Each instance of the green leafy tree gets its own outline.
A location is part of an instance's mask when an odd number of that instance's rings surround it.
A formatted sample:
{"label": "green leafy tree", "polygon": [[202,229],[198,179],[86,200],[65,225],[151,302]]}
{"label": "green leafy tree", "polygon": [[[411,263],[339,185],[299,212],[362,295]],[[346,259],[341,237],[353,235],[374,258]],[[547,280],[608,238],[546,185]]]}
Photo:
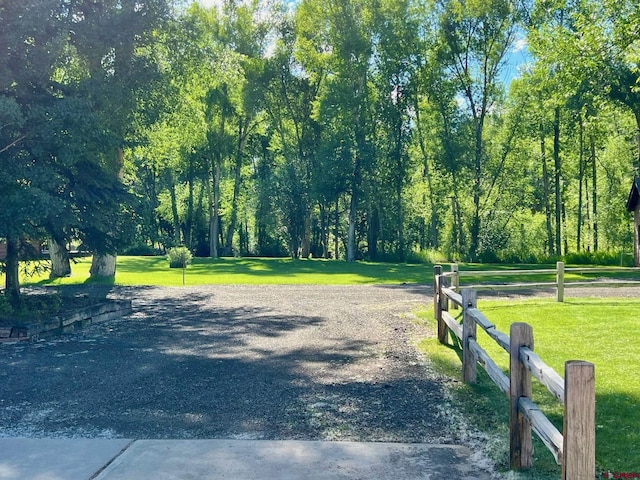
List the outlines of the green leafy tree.
{"label": "green leafy tree", "polygon": [[321,123],[333,124],[340,129],[345,142],[333,156],[346,163],[349,199],[346,261],[356,261],[357,251],[356,233],[362,190],[363,172],[370,166],[373,157],[371,136],[372,132],[370,77],[369,69],[373,50],[371,23],[371,5],[364,1],[333,0],[326,2],[308,0],[301,3],[298,10],[298,57],[308,74],[314,76],[327,74],[319,93],[317,115]]}
{"label": "green leafy tree", "polygon": [[483,194],[483,176],[486,157],[484,132],[487,118],[502,95],[500,74],[505,62],[505,58],[515,39],[518,16],[516,6],[509,0],[442,0],[434,3],[434,12],[439,18],[438,33],[440,38],[439,47],[439,59],[451,78],[456,82],[457,88],[465,103],[470,120],[471,134],[474,144],[472,175],[472,196],[473,204],[470,223],[470,258],[477,258],[481,228],[481,201]]}

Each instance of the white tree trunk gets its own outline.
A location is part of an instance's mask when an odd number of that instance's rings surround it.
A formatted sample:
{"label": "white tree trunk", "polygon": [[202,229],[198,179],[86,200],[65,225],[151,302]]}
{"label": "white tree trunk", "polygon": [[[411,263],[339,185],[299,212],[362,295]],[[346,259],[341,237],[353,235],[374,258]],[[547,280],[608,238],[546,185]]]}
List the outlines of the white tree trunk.
{"label": "white tree trunk", "polygon": [[49,278],[57,278],[69,276],[71,273],[69,254],[65,246],[57,242],[51,237],[48,242],[49,246],[49,254],[52,267]]}
{"label": "white tree trunk", "polygon": [[90,277],[114,277],[116,270],[116,261],[117,257],[115,255],[105,254],[94,254],[92,258],[92,264],[90,270]]}

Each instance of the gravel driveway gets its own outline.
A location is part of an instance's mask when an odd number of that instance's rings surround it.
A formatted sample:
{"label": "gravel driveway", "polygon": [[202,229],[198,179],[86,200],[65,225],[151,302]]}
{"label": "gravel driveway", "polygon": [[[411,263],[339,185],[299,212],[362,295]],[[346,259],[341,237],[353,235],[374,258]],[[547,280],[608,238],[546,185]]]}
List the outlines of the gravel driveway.
{"label": "gravel driveway", "polygon": [[430,287],[414,286],[209,286],[178,288],[115,288],[109,296],[133,299],[134,313],[126,318],[90,327],[81,332],[32,343],[0,345],[0,436],[59,437],[309,439],[454,443],[458,440],[448,431],[446,419],[440,414],[446,387],[415,349],[414,342],[427,334],[410,313],[419,308],[431,308]]}

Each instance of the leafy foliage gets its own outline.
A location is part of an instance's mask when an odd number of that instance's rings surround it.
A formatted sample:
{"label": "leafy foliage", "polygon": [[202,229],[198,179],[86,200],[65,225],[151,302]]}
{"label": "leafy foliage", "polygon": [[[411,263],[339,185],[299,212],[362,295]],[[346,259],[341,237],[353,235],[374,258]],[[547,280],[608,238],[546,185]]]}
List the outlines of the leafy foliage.
{"label": "leafy foliage", "polygon": [[[7,27],[0,35],[0,98],[0,184],[3,194],[0,235],[17,245],[25,240],[49,238],[58,245],[72,244],[99,254],[110,254],[138,245],[160,252],[181,245],[202,256],[275,255],[345,259],[412,259],[429,257],[434,250],[451,259],[529,261],[584,252],[630,252],[634,234],[624,203],[640,160],[637,39],[638,7],[634,2],[469,0],[346,0],[286,2],[226,2],[221,7],[175,6],[164,0],[134,2],[30,1],[0,5],[0,16]],[[527,41],[527,64],[506,79],[516,44]],[[15,285],[17,261],[13,252],[8,280]]]}
{"label": "leafy foliage", "polygon": [[167,258],[172,268],[185,268],[191,263],[192,259],[192,254],[187,248],[183,246],[174,247],[169,250],[167,254]]}

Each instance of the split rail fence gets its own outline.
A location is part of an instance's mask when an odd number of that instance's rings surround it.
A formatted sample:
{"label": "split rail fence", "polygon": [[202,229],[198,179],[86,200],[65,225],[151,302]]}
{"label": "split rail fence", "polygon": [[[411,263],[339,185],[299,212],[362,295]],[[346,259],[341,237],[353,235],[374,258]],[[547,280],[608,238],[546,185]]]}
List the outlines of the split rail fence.
{"label": "split rail fence", "polygon": [[598,280],[590,280],[569,282],[565,281],[565,274],[569,273],[582,274],[608,274],[636,272],[640,275],[640,268],[620,267],[574,267],[566,268],[564,262],[557,262],[555,269],[543,269],[531,270],[521,269],[493,271],[460,271],[458,264],[451,264],[451,286],[459,289],[461,277],[504,276],[514,276],[523,277],[535,275],[555,275],[555,282],[529,282],[494,284],[478,284],[471,287],[477,290],[496,290],[550,288],[556,288],[556,299],[559,303],[564,301],[564,291],[566,287],[590,287],[605,286],[609,287],[640,286],[640,280],[622,280],[618,279]]}
{"label": "split rail fence", "polygon": [[[463,289],[458,292],[451,284],[456,272],[443,273],[441,265],[434,268],[434,312],[438,325],[438,340],[443,344],[447,342],[449,332],[459,339],[462,349],[462,376],[465,383],[476,383],[477,364],[482,365],[490,378],[510,399],[510,465],[512,469],[520,470],[532,467],[533,459],[532,431],[536,433],[562,467],[562,480],[593,480],[595,476],[595,369],[592,363],[578,360],[565,362],[564,380],[535,353],[532,327],[525,323],[512,323],[509,336],[496,328],[477,307],[477,292],[473,289]],[[538,379],[564,407],[563,430],[559,431],[536,405],[532,399],[532,376]],[[478,325],[503,349],[510,355],[509,375],[505,373],[478,343],[476,334]],[[462,307],[462,323],[449,313],[449,305]]]}

